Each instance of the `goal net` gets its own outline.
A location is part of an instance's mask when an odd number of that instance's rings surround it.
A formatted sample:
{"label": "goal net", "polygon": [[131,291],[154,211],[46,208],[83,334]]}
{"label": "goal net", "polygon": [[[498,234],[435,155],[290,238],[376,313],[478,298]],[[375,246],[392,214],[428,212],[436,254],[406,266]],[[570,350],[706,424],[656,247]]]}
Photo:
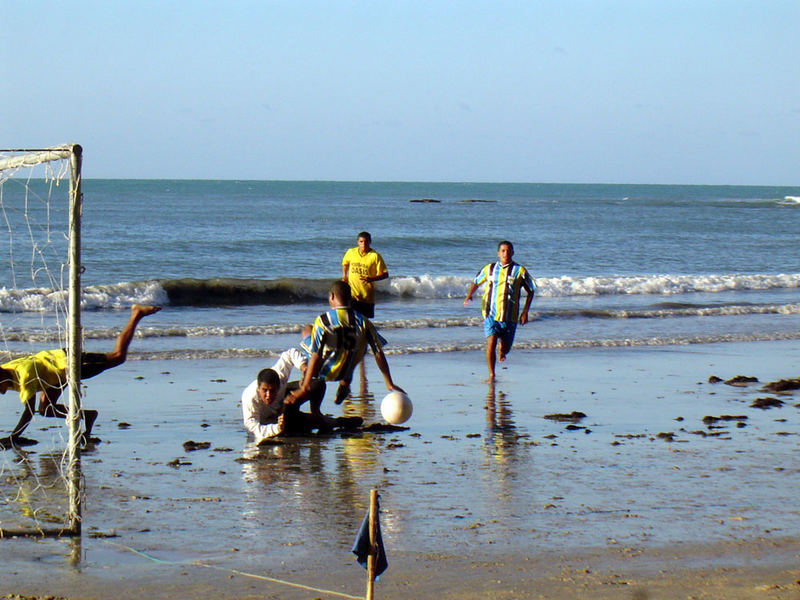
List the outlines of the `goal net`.
{"label": "goal net", "polygon": [[14,389],[9,388],[0,400],[3,409],[0,421],[0,537],[80,535],[82,493],[80,463],[80,355],[82,347],[80,316],[80,238],[82,149],[77,143],[48,148],[0,150],[0,365],[44,350],[65,349],[67,356],[66,376],[68,407],[66,421],[33,417],[21,436],[8,437],[25,408]]}

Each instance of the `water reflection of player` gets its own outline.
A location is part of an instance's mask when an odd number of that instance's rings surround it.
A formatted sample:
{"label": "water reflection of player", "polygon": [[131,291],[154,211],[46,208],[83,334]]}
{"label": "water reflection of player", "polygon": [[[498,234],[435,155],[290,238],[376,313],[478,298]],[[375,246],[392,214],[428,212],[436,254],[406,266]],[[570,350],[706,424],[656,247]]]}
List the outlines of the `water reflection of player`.
{"label": "water reflection of player", "polygon": [[[45,522],[51,523],[66,522],[69,507],[68,482],[62,471],[65,466],[65,456],[62,452],[47,453],[38,455],[39,465],[37,469],[29,452],[14,447],[15,458],[14,463],[16,470],[12,473],[4,473],[2,480],[2,497],[7,500],[4,504],[15,509],[26,521],[29,528],[31,519],[37,524]],[[3,527],[8,529],[8,522],[3,522]]]}
{"label": "water reflection of player", "polygon": [[506,395],[503,391],[496,392],[494,381],[489,381],[485,407],[487,424],[487,449],[491,457],[498,463],[504,463],[512,457],[518,447],[518,432],[514,421],[510,404],[506,399]]}
{"label": "water reflection of player", "polygon": [[243,451],[242,470],[242,476],[247,484],[256,483],[271,485],[275,485],[290,479],[292,474],[305,471],[316,472],[323,470],[321,454],[318,444],[303,445],[299,442],[292,442],[276,441],[272,444],[260,444],[248,443]]}
{"label": "water reflection of player", "polygon": [[[240,461],[242,468],[242,492],[245,498],[242,516],[246,523],[241,534],[257,543],[263,543],[263,527],[267,527],[285,544],[301,544],[311,540],[351,540],[353,523],[363,516],[364,499],[369,490],[363,479],[340,460],[341,446],[338,439],[334,441],[324,438],[294,438],[261,445],[248,444]],[[286,524],[278,529],[280,523]]]}
{"label": "water reflection of player", "polygon": [[[3,476],[0,480],[2,487],[0,494],[4,505],[15,508],[22,517],[23,525],[17,535],[25,535],[33,529],[37,535],[53,535],[52,524],[66,524],[70,507],[68,483],[64,473],[66,466],[66,457],[64,452],[43,453],[39,455],[38,474],[30,452],[14,447],[14,464],[19,470],[12,474],[3,472]],[[67,545],[66,562],[71,568],[80,569],[82,552],[81,535],[70,535],[64,539],[59,532],[58,536]],[[0,517],[1,531],[10,532],[9,520]],[[42,525],[46,523],[51,527],[46,534]]]}

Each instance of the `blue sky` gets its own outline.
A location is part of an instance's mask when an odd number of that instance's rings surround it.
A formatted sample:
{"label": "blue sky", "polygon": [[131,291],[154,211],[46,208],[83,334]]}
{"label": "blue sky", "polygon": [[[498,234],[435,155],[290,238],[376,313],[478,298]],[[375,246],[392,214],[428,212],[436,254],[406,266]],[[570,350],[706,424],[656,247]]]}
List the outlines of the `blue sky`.
{"label": "blue sky", "polygon": [[662,183],[800,185],[800,3],[796,0],[530,1],[224,1],[101,1],[51,2],[28,0],[3,3],[0,31],[5,56],[0,67],[4,90],[0,98],[0,147],[31,147],[77,141],[85,147],[85,177]]}

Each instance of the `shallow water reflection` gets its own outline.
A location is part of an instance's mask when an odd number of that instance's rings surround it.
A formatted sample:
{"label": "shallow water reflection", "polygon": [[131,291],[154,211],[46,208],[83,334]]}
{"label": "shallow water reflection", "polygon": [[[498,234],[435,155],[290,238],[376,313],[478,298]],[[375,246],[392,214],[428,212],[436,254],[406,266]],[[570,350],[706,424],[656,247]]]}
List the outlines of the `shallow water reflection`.
{"label": "shallow water reflection", "polygon": [[39,454],[27,450],[15,448],[2,453],[0,468],[0,529],[18,529],[36,531],[43,529],[50,529],[67,523],[69,512],[68,482],[66,475],[66,457],[64,453],[56,451]]}
{"label": "shallow water reflection", "polygon": [[[690,350],[588,353],[580,368],[561,353],[519,354],[493,387],[477,382],[485,366],[476,358],[472,367],[450,357],[424,357],[428,378],[414,378],[423,368],[419,359],[392,360],[392,374],[414,400],[414,415],[404,429],[282,439],[261,448],[246,444],[236,386],[207,377],[201,381],[197,365],[172,364],[140,381],[136,362],[117,369],[131,381],[119,394],[119,384],[106,377],[108,395],[93,387],[92,401],[102,409],[98,435],[105,440],[83,458],[86,489],[84,532],[84,569],[137,561],[133,555],[109,554],[108,538],[163,559],[181,551],[185,559],[215,560],[267,569],[287,559],[308,561],[323,555],[351,565],[349,549],[367,507],[370,489],[380,489],[382,530],[387,550],[457,553],[471,556],[545,548],[558,551],[616,544],[653,544],[742,538],[798,529],[798,513],[790,508],[797,489],[796,442],[798,431],[789,406],[769,412],[747,408],[760,391],[698,384],[709,371]],[[332,414],[362,415],[369,425],[381,421],[378,408],[382,382],[371,381],[338,408],[327,399],[322,408]],[[720,436],[697,434],[705,415],[739,414],[748,413],[747,428],[730,427]],[[26,464],[17,465],[7,451],[6,464],[43,481],[54,472],[42,455],[31,453]],[[542,417],[577,410],[588,414],[577,429]],[[752,368],[752,351],[725,371],[771,375],[767,367]],[[258,367],[252,361],[243,361],[240,370],[227,379],[248,382]],[[4,564],[22,560],[21,545],[0,545]],[[662,376],[652,375],[679,352],[687,357]],[[187,453],[182,444],[188,439],[210,442],[210,448]],[[60,542],[47,560],[65,562],[65,546]],[[31,545],[30,556],[41,555],[44,544]],[[672,442],[657,436],[660,431],[673,431]],[[176,381],[192,387],[176,392]],[[526,359],[538,370],[524,368]],[[121,429],[114,420],[131,424]]]}

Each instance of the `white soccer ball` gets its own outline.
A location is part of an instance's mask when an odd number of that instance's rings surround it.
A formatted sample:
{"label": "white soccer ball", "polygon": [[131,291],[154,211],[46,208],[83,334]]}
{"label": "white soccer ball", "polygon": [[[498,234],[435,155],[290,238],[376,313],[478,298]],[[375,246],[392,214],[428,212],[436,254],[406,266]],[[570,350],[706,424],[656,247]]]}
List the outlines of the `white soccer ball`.
{"label": "white soccer ball", "polygon": [[405,422],[411,417],[413,409],[412,403],[409,397],[404,393],[396,391],[392,391],[385,396],[382,401],[380,407],[381,413],[385,421],[391,424],[397,425]]}

